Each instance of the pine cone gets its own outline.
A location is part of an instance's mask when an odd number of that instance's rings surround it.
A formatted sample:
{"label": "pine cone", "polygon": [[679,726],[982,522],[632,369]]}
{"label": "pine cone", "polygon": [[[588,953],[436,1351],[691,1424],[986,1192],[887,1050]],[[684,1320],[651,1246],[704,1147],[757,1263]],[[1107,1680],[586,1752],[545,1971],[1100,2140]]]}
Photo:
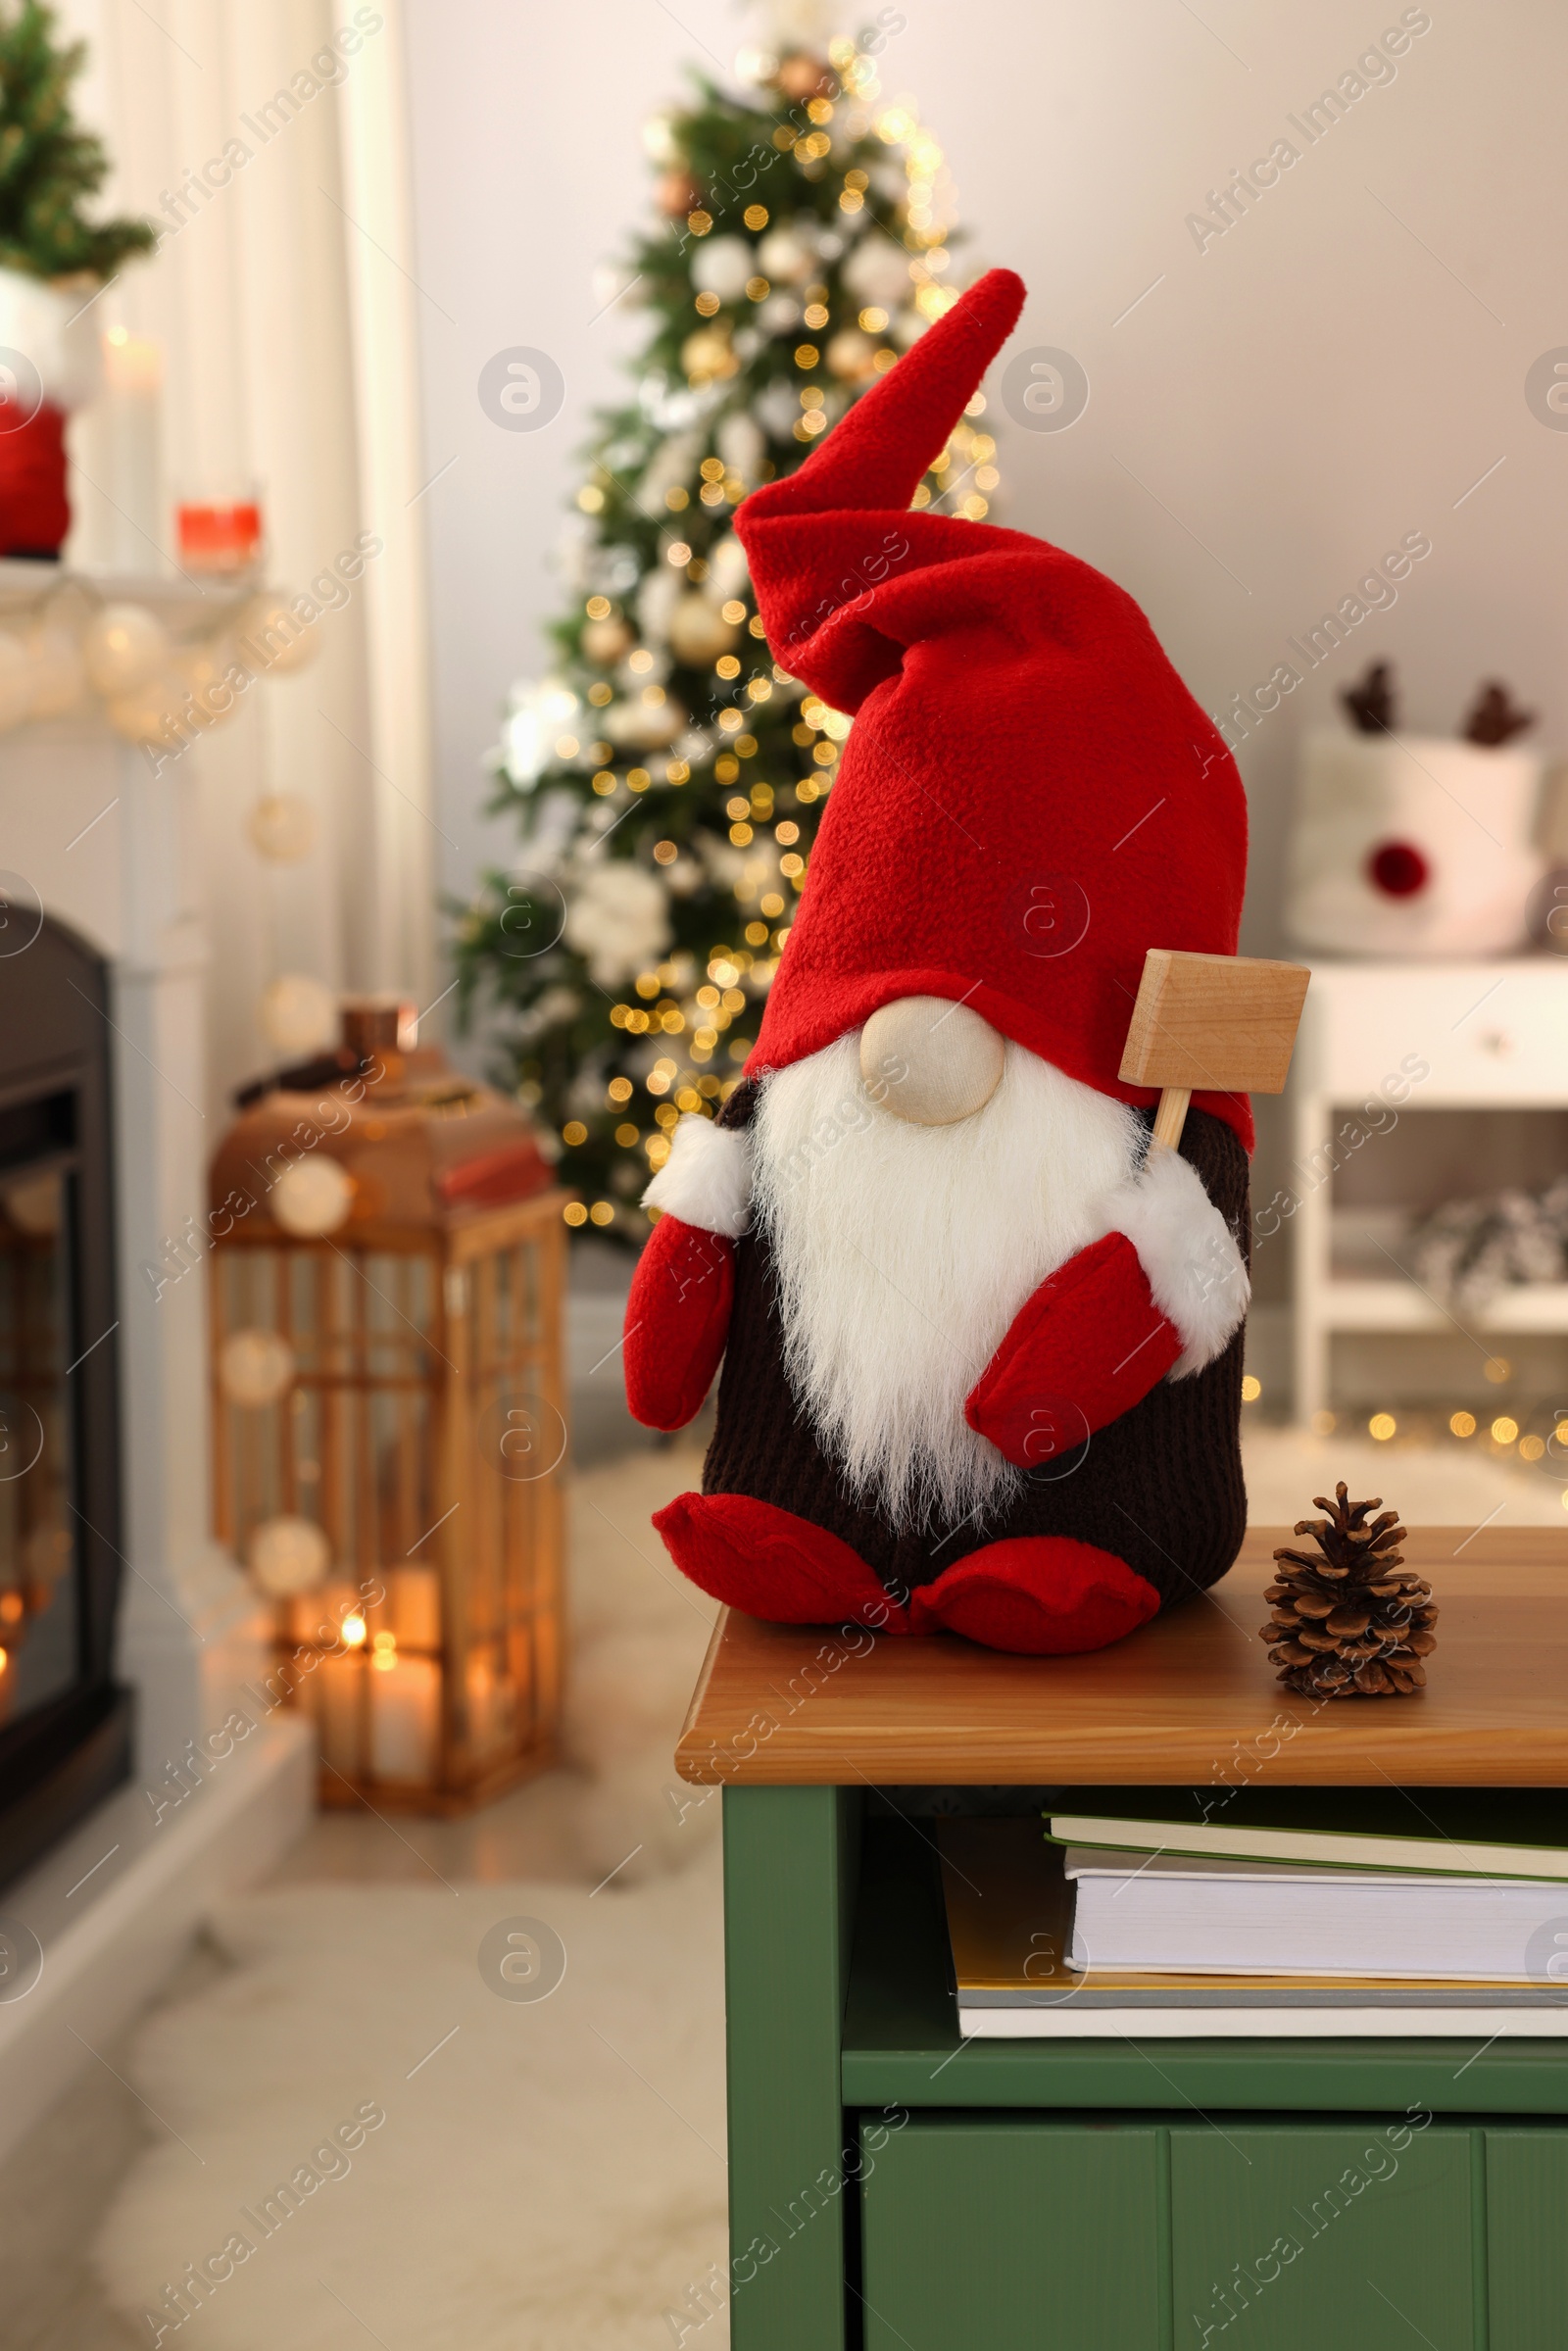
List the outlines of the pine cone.
{"label": "pine cone", "polygon": [[1294,1533],[1314,1538],[1319,1555],[1283,1548],[1275,1551],[1276,1580],[1264,1595],[1272,1608],[1272,1621],[1260,1629],[1283,1685],[1303,1694],[1325,1697],[1408,1693],[1426,1683],[1422,1659],[1436,1647],[1434,1607],[1429,1584],[1404,1566],[1397,1545],[1407,1533],[1392,1510],[1368,1524],[1368,1513],[1381,1510],[1381,1497],[1350,1504],[1345,1483],[1338,1484],[1336,1501],[1314,1496],[1316,1506],[1331,1513],[1325,1522],[1298,1521]]}

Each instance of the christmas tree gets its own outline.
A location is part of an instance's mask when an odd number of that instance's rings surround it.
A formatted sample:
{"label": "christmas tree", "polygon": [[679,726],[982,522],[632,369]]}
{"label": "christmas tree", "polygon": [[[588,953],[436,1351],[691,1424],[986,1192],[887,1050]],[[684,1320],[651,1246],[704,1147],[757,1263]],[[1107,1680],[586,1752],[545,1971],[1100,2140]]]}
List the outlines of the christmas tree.
{"label": "christmas tree", "polygon": [[0,10],[0,266],[47,280],[80,272],[107,280],[129,256],[150,250],[156,238],[150,223],[122,218],[93,223],[82,215],[82,201],[96,193],[108,172],[108,159],[100,139],[77,128],[71,112],[71,86],[85,63],[84,43],[57,44],[55,11],[35,0],[23,0],[20,6]]}
{"label": "christmas tree", "polygon": [[[747,491],[802,464],[816,439],[953,300],[942,152],[907,101],[882,98],[875,32],[829,44],[827,55],[743,53],[744,95],[700,80],[692,102],[646,126],[660,222],[640,236],[617,282],[650,316],[632,399],[599,417],[568,560],[573,601],[556,627],[553,673],[513,694],[492,805],[519,817],[523,843],[515,871],[491,873],[459,928],[457,955],[463,1016],[491,1015],[509,1082],[560,1144],[560,1177],[583,1196],[564,1214],[637,1239],[648,1229],[637,1201],[682,1111],[716,1111],[748,1055],[850,721],[808,694],[764,638],[730,517]],[[979,395],[917,491],[914,504],[980,520],[998,480]]]}

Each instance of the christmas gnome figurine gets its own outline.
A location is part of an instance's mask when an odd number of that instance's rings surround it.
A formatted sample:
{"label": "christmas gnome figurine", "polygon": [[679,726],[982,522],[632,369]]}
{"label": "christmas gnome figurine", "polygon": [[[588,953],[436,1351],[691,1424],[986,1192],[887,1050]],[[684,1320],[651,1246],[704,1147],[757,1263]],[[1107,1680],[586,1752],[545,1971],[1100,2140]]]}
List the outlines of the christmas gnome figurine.
{"label": "christmas gnome figurine", "polygon": [[1196,1093],[1179,1151],[1150,1150],[1152,1096],[1116,1075],[1148,948],[1235,954],[1246,859],[1245,800],[1232,759],[1126,594],[1082,561],[1020,532],[908,510],[912,492],[1017,318],[1025,290],[1012,272],[991,270],[922,336],[794,474],[752,493],[736,516],[769,641],[783,665],[855,722],[746,1074],[716,1117],[686,1115],[645,1200],[660,1212],[630,1293],[623,1355],[631,1412],[663,1431],[689,1423],[724,1360],[703,1493],[679,1495],[654,1521],[677,1566],[710,1594],[773,1622],[861,1623],[896,1635],[950,1631],[1007,1651],[1071,1652],[1104,1646],[1227,1571],[1245,1531],[1239,1434],[1250,1112],[1245,1096]]}

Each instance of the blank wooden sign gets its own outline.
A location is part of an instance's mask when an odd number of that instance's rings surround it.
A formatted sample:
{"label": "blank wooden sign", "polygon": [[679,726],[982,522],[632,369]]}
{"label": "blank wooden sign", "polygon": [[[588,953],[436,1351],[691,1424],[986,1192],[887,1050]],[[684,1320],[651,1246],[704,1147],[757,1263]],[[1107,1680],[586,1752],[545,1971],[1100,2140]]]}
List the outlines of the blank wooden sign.
{"label": "blank wooden sign", "polygon": [[1156,1140],[1173,1146],[1180,1136],[1191,1091],[1278,1094],[1285,1085],[1309,974],[1307,968],[1281,961],[1150,949],[1147,955],[1119,1073],[1121,1081],[1163,1090],[1154,1129]]}

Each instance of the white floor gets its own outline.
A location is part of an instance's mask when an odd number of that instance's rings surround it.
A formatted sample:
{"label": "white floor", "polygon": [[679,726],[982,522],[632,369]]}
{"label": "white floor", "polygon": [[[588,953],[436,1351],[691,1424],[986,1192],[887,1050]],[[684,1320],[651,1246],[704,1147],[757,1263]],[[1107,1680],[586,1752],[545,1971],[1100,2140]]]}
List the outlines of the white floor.
{"label": "white floor", "polygon": [[[378,2338],[387,2350],[631,2351],[673,2339],[668,2316],[723,2258],[714,1803],[681,1813],[667,1753],[708,1635],[709,1608],[674,1578],[646,1523],[652,1507],[698,1477],[697,1454],[686,1447],[640,1451],[584,1472],[574,1486],[572,1539],[579,1637],[570,1734],[576,1760],[467,1821],[383,1823],[363,1813],[321,1817],[279,1873],[276,1892],[237,1903],[214,1942],[197,1950],[126,2045],[109,2050],[0,2173],[0,2257],[8,2351],[117,2351],[153,2340],[142,2311],[189,2262],[200,2260],[364,2098],[384,2105],[387,2124],[188,2321],[211,2351],[345,2351]],[[1426,1445],[1248,1426],[1247,1449],[1253,1523],[1292,1524],[1338,1476],[1423,1523],[1564,1525],[1558,1481],[1459,1440]],[[483,1987],[474,1953],[487,1926],[515,1914],[561,1922],[578,1973],[541,2006],[502,2002]],[[693,2339],[720,2351],[726,2325],[718,2310]]]}

